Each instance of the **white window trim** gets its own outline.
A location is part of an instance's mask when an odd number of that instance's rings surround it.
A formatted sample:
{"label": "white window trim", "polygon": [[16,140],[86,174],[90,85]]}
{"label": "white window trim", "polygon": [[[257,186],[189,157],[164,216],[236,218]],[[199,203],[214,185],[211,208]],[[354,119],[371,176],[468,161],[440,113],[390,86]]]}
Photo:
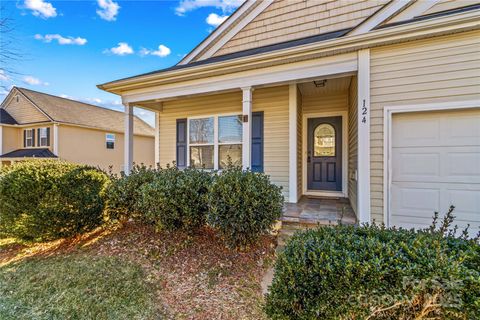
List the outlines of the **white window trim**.
{"label": "white window trim", "polygon": [[[33,128],[29,128],[31,129],[24,129],[25,135],[25,148],[34,148],[35,146],[34,135],[32,133],[33,131],[31,130],[37,130]],[[32,142],[30,146],[28,144],[29,139]],[[28,134],[29,132],[31,136],[29,137],[28,138]]]}
{"label": "white window trim", "polygon": [[[212,114],[197,116],[187,117],[187,167],[190,167],[190,147],[201,146],[211,146],[213,145],[214,149],[214,169],[206,169],[209,170],[220,170],[219,165],[219,145],[242,145],[243,137],[242,133],[242,141],[238,142],[219,143],[219,137],[218,118],[228,116],[242,116],[242,111],[236,112],[216,114]],[[204,119],[207,118],[214,118],[214,141],[212,145],[211,143],[206,144],[190,143],[190,120],[199,119]]]}
{"label": "white window trim", "polygon": [[458,101],[439,103],[420,104],[410,105],[385,106],[383,114],[384,118],[383,124],[384,128],[383,167],[383,189],[384,199],[383,212],[384,222],[387,227],[390,227],[391,192],[392,174],[392,163],[391,159],[392,149],[392,122],[393,114],[398,113],[418,112],[427,111],[443,111],[459,109],[471,109],[480,108],[480,101],[476,100],[466,100],[464,101]]}
{"label": "white window trim", "polygon": [[[39,138],[39,143],[38,147],[48,147],[49,145],[47,129],[47,127],[40,127],[42,128],[38,128],[39,135],[38,140]],[[45,144],[42,143],[42,138],[45,139]],[[45,134],[45,136],[43,138],[42,135],[42,130]]]}
{"label": "white window trim", "polygon": [[[105,146],[107,150],[115,150],[116,140],[116,134],[114,133],[106,133],[105,136]],[[113,142],[113,147],[112,149],[111,147],[111,149],[107,147],[107,143],[109,142]],[[112,139],[109,139],[108,135],[112,135],[113,136],[113,141],[112,140]]]}

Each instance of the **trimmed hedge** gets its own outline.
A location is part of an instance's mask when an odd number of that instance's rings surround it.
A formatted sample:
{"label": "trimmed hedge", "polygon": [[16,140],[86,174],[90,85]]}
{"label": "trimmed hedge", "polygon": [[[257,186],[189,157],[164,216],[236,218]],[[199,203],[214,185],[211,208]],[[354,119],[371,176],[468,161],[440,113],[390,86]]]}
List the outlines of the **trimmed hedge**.
{"label": "trimmed hedge", "polygon": [[209,212],[208,215],[208,223],[222,235],[229,247],[244,247],[256,241],[260,236],[268,233],[273,226],[276,220],[280,218],[282,212],[284,199],[281,192],[281,188],[271,183],[268,176],[262,173],[257,173],[250,171],[244,171],[240,168],[230,167],[218,174],[215,179],[209,190],[208,197]]}
{"label": "trimmed hedge", "polygon": [[107,210],[109,218],[115,221],[124,221],[130,219],[144,220],[144,216],[140,204],[142,195],[141,188],[145,185],[153,182],[154,178],[159,172],[158,170],[147,167],[144,165],[134,165],[129,175],[127,175],[123,172],[121,172],[120,176],[114,175],[110,176],[112,182],[109,186],[107,193]]}
{"label": "trimmed hedge", "polygon": [[439,319],[477,319],[480,314],[480,247],[476,241],[454,238],[441,232],[386,229],[382,227],[372,226],[356,227],[348,226],[322,227],[317,229],[295,234],[290,240],[276,262],[275,273],[270,293],[266,297],[266,312],[273,319],[418,319],[432,318]]}
{"label": "trimmed hedge", "polygon": [[165,168],[157,171],[152,182],[144,185],[141,189],[141,194],[139,206],[147,219],[155,224],[159,229],[170,230],[182,230],[191,232],[205,225],[207,210],[207,196],[208,188],[212,181],[212,174],[202,170],[191,169],[179,170],[176,166]]}
{"label": "trimmed hedge", "polygon": [[77,165],[55,160],[37,160],[33,161],[23,161],[3,168],[0,172],[0,233],[28,240],[48,240],[77,234],[91,230],[101,224],[104,220],[104,192],[110,180],[105,173],[91,167]]}

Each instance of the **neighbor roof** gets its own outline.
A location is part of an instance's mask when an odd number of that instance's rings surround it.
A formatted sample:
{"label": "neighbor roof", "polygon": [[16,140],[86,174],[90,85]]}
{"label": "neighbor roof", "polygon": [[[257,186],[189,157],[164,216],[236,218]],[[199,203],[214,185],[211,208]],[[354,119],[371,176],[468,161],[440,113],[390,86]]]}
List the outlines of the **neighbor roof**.
{"label": "neighbor roof", "polygon": [[[109,130],[119,132],[124,132],[125,117],[123,112],[116,111],[93,105],[52,95],[23,88],[14,87],[19,91],[39,109],[49,117],[52,121],[96,128],[104,130]],[[134,134],[154,136],[154,129],[141,119],[135,116],[134,119]]]}
{"label": "neighbor roof", "polygon": [[1,108],[0,109],[0,124],[6,124],[13,125],[18,124],[16,120],[5,110]]}
{"label": "neighbor roof", "polygon": [[57,158],[57,156],[51,152],[48,148],[35,148],[33,149],[21,149],[15,150],[5,154],[1,155],[0,158],[53,158]]}

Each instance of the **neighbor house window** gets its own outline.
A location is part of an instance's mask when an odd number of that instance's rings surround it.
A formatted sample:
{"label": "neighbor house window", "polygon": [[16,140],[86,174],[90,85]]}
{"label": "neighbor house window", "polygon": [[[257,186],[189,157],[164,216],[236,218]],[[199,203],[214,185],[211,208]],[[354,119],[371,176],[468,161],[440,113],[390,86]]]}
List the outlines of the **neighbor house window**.
{"label": "neighbor house window", "polygon": [[114,149],[115,143],[115,134],[107,133],[106,136],[106,148],[109,149]]}
{"label": "neighbor house window", "polygon": [[25,130],[25,147],[34,147],[34,130],[36,129],[27,129],[29,130]]}
{"label": "neighbor house window", "polygon": [[48,146],[49,143],[48,138],[48,132],[47,128],[40,128],[38,129],[39,137],[39,146],[43,147],[44,146]]}
{"label": "neighbor house window", "polygon": [[196,168],[213,169],[223,169],[229,164],[229,160],[234,165],[240,166],[242,162],[242,123],[240,114],[239,115],[217,116],[189,119],[189,165]]}

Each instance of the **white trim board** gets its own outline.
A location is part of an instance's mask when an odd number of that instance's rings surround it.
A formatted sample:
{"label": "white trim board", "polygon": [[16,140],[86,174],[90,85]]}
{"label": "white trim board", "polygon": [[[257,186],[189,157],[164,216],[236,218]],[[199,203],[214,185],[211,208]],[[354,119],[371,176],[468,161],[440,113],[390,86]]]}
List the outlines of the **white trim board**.
{"label": "white trim board", "polygon": [[361,34],[366,33],[372,30],[383,22],[391,17],[408,5],[410,1],[400,0],[394,0],[387,4],[368,18],[364,22],[360,23],[357,27],[348,33],[348,35],[352,36]]}
{"label": "white trim board", "polygon": [[386,23],[394,23],[411,19],[420,15],[428,10],[433,6],[441,0],[423,0],[421,1],[416,1],[396,15],[393,16],[390,20],[386,20]]}
{"label": "white trim board", "polygon": [[138,93],[123,95],[121,100],[126,103],[131,103],[161,99],[176,98],[182,96],[210,93],[255,86],[272,85],[305,79],[335,75],[349,74],[357,71],[357,54],[353,52],[345,54],[278,66],[240,72],[232,75],[226,75],[191,81],[190,83],[176,83],[164,85],[162,89],[146,93]]}
{"label": "white trim board", "polygon": [[393,114],[398,113],[403,113],[429,111],[442,111],[460,109],[465,109],[480,108],[480,100],[468,100],[464,101],[458,101],[439,103],[405,105],[389,106],[385,106],[383,114],[384,118],[383,123],[384,127],[383,164],[383,192],[384,196],[383,203],[384,203],[383,208],[384,222],[387,227],[390,227],[390,215],[391,185],[392,167],[391,154],[392,150],[391,146],[392,142],[392,122]]}
{"label": "white trim board", "polygon": [[[253,6],[259,2],[252,0],[247,1],[240,7],[223,23],[212,32],[213,33],[203,41],[182,59],[178,64],[181,65],[190,63],[193,59],[198,58],[199,61],[211,57],[216,52],[227,42],[249,23],[254,19],[267,7],[274,1],[272,0],[264,0],[255,8],[252,11],[242,18],[243,15]],[[202,52],[217,39],[219,40],[210,48],[206,52]],[[235,26],[231,27],[237,20],[240,20]]]}
{"label": "white trim board", "polygon": [[[320,112],[303,114],[302,125],[302,162],[303,166],[302,175],[302,194],[306,195],[329,196],[341,196],[347,198],[348,196],[348,145],[348,111],[344,110],[343,111]],[[340,192],[336,191],[308,190],[307,185],[307,153],[308,119],[312,118],[331,117],[342,116],[342,191]]]}

